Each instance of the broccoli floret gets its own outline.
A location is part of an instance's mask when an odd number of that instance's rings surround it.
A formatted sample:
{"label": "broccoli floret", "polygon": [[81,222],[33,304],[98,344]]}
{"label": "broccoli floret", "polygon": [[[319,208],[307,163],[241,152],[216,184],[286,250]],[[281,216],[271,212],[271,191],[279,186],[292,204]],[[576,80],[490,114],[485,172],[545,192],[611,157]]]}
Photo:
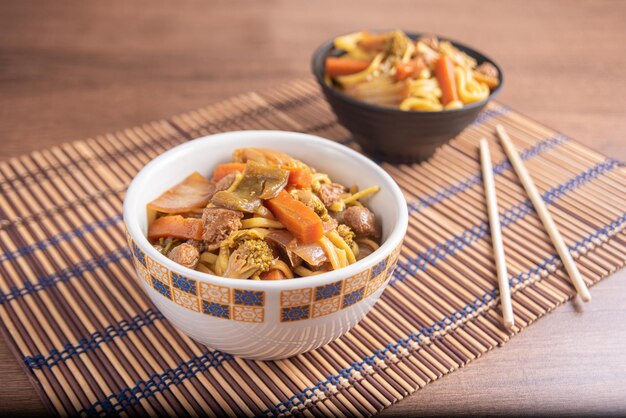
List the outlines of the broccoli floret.
{"label": "broccoli floret", "polygon": [[236,249],[230,254],[227,267],[224,276],[227,277],[241,279],[247,279],[253,276],[269,270],[273,266],[275,259],[269,246],[263,239],[255,238],[244,238],[236,241]]}
{"label": "broccoli floret", "polygon": [[320,218],[323,222],[326,222],[330,220],[330,216],[326,207],[322,201],[316,196],[309,202],[309,205]]}
{"label": "broccoli floret", "polygon": [[315,212],[320,218],[323,222],[327,222],[331,219],[329,215],[326,207],[319,197],[313,193],[309,190],[301,190],[295,189],[290,193],[295,199],[300,201],[305,204]]}
{"label": "broccoli floret", "polygon": [[347,245],[351,247],[354,243],[355,234],[351,229],[350,227],[344,224],[340,224],[337,228],[337,231],[341,238],[345,241]]}
{"label": "broccoli floret", "polygon": [[390,46],[389,53],[397,57],[402,57],[409,46],[412,42],[410,38],[409,38],[401,31],[394,31],[391,36],[391,42]]}
{"label": "broccoli floret", "polygon": [[263,236],[257,231],[253,229],[244,229],[242,230],[237,230],[232,232],[220,243],[220,247],[224,247],[232,249],[235,248],[242,242],[249,239],[258,239],[262,240]]}

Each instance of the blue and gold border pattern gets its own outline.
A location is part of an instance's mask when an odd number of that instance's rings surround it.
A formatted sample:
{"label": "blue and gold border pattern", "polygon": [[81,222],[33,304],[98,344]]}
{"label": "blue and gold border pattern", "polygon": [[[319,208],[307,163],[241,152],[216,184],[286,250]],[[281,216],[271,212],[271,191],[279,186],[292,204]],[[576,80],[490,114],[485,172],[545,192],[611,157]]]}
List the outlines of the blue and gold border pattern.
{"label": "blue and gold border pattern", "polygon": [[[266,292],[233,288],[197,281],[175,272],[169,271],[166,267],[147,256],[127,234],[128,243],[131,249],[134,265],[140,279],[162,296],[187,309],[217,318],[252,323],[264,323]],[[372,267],[340,281],[320,286],[281,291],[280,298],[280,322],[293,322],[325,316],[349,307],[368,297],[385,285],[396,265],[401,245],[394,249],[390,255]]]}
{"label": "blue and gold border pattern", "polygon": [[373,294],[385,284],[395,268],[401,247],[401,245],[394,249],[390,255],[372,267],[346,279],[336,282],[311,288],[306,288],[281,291],[280,310],[280,322],[292,322],[315,318],[331,314],[351,306]]}
{"label": "blue and gold border pattern", "polygon": [[133,263],[140,279],[166,298],[184,308],[218,318],[242,322],[263,323],[265,318],[265,292],[226,287],[197,281],[175,272],[170,271],[165,267],[145,254],[129,236],[129,244],[133,257]]}

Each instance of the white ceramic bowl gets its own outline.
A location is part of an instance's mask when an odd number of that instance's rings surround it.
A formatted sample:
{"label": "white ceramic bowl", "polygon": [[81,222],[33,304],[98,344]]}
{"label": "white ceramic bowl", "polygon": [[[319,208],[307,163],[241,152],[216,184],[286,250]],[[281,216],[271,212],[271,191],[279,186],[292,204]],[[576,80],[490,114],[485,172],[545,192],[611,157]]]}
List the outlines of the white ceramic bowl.
{"label": "white ceramic bowl", "polygon": [[[257,359],[276,359],[289,357],[317,348],[343,335],[362,319],[381,295],[395,266],[408,223],[407,207],[403,194],[389,175],[372,161],[345,146],[311,135],[278,131],[241,131],[208,136],[191,141],[166,152],[149,163],[139,172],[130,185],[124,203],[124,220],[136,269],[145,292],[168,320],[195,340],[212,348],[243,357]],[[146,239],[147,224],[146,204],[196,170],[208,177],[217,164],[231,160],[232,150],[243,147],[263,147],[283,151],[325,173],[342,184],[356,184],[361,188],[377,184],[382,189],[367,204],[382,222],[383,242],[378,250],[354,264],[342,269],[306,278],[274,281],[239,280],[209,275],[176,264],[155,250]]]}

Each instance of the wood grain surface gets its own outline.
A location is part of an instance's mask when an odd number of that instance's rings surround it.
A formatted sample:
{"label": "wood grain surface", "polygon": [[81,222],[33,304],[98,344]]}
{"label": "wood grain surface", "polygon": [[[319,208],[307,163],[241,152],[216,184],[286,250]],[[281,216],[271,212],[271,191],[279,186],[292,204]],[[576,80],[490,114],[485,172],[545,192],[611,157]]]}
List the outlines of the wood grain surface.
{"label": "wood grain surface", "polygon": [[[405,2],[321,1],[213,2],[144,0],[98,2],[9,0],[0,3],[0,159],[187,111],[236,94],[273,85],[309,74],[309,59],[316,46],[333,35],[363,28],[400,28],[440,33],[478,48],[498,62],[505,71],[505,86],[498,100],[612,157],[626,160],[626,88],[624,43],[626,39],[626,1],[473,1]],[[626,302],[626,274],[621,272],[592,289],[593,301],[583,307],[570,302],[528,329],[504,347],[420,391],[383,412],[382,416],[536,414],[626,413]],[[43,415],[46,410],[5,342],[0,340],[0,414]]]}

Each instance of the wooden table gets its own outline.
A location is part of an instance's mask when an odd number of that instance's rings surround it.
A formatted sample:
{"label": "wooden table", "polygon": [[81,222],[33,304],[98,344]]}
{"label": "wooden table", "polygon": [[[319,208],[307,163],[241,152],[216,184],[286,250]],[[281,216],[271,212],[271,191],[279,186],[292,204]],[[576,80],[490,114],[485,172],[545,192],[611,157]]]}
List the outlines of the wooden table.
{"label": "wooden table", "polygon": [[[608,1],[584,2],[494,1],[386,2],[371,6],[357,0],[313,2],[217,2],[165,1],[51,2],[23,1],[0,2],[0,129],[2,136],[0,158],[4,159],[69,140],[75,140],[193,109],[238,93],[273,85],[309,74],[309,57],[316,46],[332,35],[364,28],[402,28],[438,32],[481,48],[501,64],[505,72],[506,84],[499,100],[615,158],[626,160],[625,79],[626,3]],[[580,308],[570,303],[540,321],[500,349],[420,391],[384,412],[382,416],[521,413],[626,412],[626,303],[626,274],[622,272],[593,288],[593,303]],[[0,414],[17,411],[40,415],[46,411],[6,344],[0,340]]]}

